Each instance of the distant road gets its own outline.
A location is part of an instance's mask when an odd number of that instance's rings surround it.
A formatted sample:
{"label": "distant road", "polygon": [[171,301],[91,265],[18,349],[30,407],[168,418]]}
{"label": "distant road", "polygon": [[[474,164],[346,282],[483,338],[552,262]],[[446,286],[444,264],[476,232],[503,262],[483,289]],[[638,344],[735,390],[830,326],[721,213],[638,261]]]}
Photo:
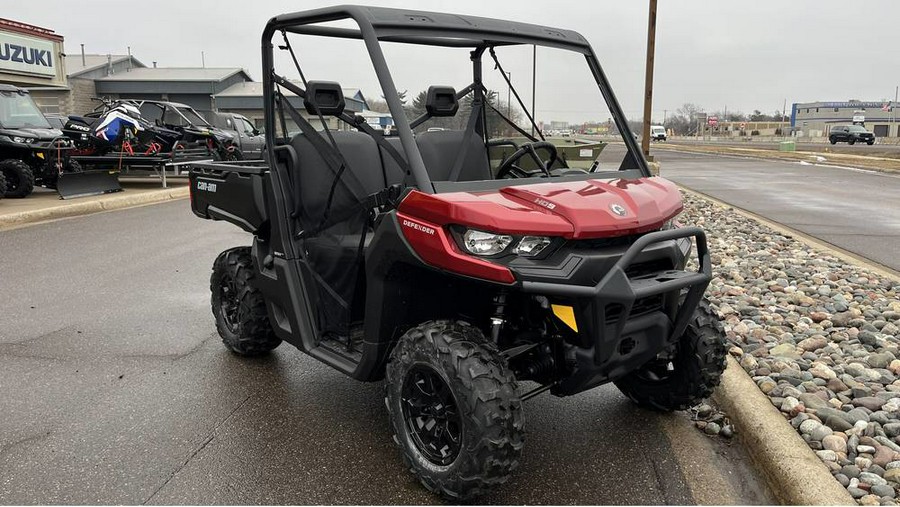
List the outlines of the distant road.
{"label": "distant road", "polygon": [[[900,145],[890,144],[876,144],[871,146],[864,144],[849,145],[845,143],[840,143],[833,145],[827,142],[822,143],[808,142],[796,142],[796,151],[826,152],[845,154],[893,158],[900,158]],[[686,139],[674,139],[665,143],[671,144],[715,146],[755,149],[763,149],[778,150],[778,141],[705,141]]]}
{"label": "distant road", "polygon": [[685,186],[795,229],[896,270],[900,270],[900,189],[900,176],[896,175],[761,159],[751,159],[653,149],[652,154],[661,164],[662,176]]}

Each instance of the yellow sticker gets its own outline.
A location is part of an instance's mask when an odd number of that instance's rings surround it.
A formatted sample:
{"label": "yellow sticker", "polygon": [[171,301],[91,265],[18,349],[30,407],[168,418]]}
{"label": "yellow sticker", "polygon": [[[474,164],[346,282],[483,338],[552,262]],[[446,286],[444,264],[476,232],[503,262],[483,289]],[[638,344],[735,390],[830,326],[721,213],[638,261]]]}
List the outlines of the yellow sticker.
{"label": "yellow sticker", "polygon": [[39,152],[35,154],[37,155],[36,156],[41,159],[44,159],[44,154]]}
{"label": "yellow sticker", "polygon": [[558,318],[574,331],[578,333],[578,329],[573,307],[569,306],[552,304],[551,308],[555,316]]}

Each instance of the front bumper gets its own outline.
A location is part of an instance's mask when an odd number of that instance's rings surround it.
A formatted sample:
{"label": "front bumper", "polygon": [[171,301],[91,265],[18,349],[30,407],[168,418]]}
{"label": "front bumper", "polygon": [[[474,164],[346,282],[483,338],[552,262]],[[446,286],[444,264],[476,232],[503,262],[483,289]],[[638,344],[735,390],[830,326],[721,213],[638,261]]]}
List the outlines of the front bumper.
{"label": "front bumper", "polygon": [[[696,226],[649,233],[638,238],[595,285],[591,286],[546,282],[522,281],[522,291],[567,301],[574,306],[580,335],[588,337],[578,346],[573,346],[569,359],[575,371],[573,375],[554,387],[555,394],[573,394],[608,381],[617,379],[655,357],[683,334],[711,279],[711,266],[705,233]],[[627,274],[630,268],[646,249],[660,243],[691,238],[695,239],[699,268],[695,271],[673,269],[642,274],[632,277]],[[645,304],[654,298],[666,302],[655,307]],[[674,309],[667,313],[664,308]]]}

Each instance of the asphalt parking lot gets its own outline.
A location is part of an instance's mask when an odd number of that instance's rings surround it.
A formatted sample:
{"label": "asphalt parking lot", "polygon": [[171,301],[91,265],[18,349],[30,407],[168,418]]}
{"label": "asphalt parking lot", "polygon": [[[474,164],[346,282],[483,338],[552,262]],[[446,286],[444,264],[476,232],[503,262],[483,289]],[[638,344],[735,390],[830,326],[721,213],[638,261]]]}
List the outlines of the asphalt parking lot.
{"label": "asphalt parking lot", "polygon": [[[249,243],[250,237],[231,225],[197,220],[185,200],[0,231],[0,357],[0,504],[202,504],[431,503],[437,500],[411,479],[392,444],[382,400],[382,384],[360,384],[283,344],[271,357],[247,361],[230,354],[220,345],[209,309],[208,280],[212,260],[223,248]],[[660,415],[635,409],[614,387],[609,386],[570,398],[537,397],[526,405],[527,444],[522,465],[508,485],[482,501],[506,504],[610,504],[771,503],[739,444],[701,435],[685,414]]]}

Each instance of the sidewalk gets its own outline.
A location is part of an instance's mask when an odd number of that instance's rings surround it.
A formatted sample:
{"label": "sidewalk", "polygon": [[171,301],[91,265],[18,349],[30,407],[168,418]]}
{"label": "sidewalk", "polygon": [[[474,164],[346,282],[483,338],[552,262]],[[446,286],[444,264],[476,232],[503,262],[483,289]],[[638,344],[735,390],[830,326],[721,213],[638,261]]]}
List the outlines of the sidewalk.
{"label": "sidewalk", "polygon": [[34,193],[24,199],[0,199],[0,230],[20,227],[35,223],[62,218],[83,215],[183,198],[189,195],[187,179],[168,179],[169,188],[162,189],[158,180],[142,178],[121,178],[122,192],[65,200],[60,199],[55,191],[36,187]]}

